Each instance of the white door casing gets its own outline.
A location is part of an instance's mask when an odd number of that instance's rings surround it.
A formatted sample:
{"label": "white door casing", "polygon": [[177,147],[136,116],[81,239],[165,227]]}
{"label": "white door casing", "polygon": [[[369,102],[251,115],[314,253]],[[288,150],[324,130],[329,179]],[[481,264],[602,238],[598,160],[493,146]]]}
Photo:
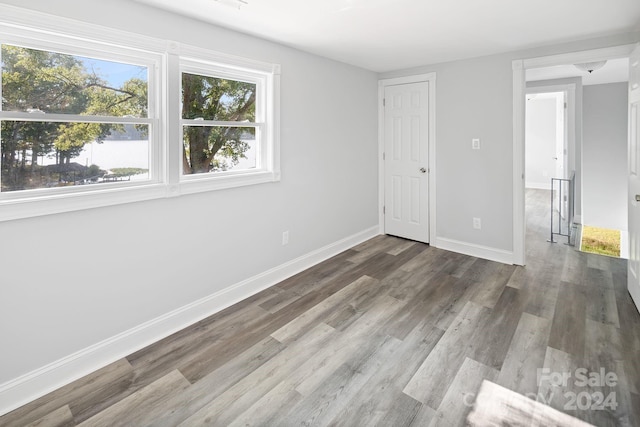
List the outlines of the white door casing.
{"label": "white door casing", "polygon": [[429,227],[429,81],[386,86],[384,92],[384,233],[428,243],[430,238]]}
{"label": "white door casing", "polygon": [[557,122],[556,127],[556,153],[555,157],[556,163],[556,170],[555,177],[563,179],[568,178],[567,161],[568,156],[567,143],[568,130],[567,123],[567,92],[563,90],[556,99]]}
{"label": "white door casing", "polygon": [[[556,171],[555,178],[568,179],[567,160],[567,93],[563,90],[556,99],[556,153],[555,157],[556,163]],[[563,188],[563,198],[559,202],[558,207],[562,202],[562,218],[569,221],[569,186],[568,182],[561,182],[560,184]],[[567,232],[569,232],[568,227],[571,225],[567,223]]]}
{"label": "white door casing", "polygon": [[629,206],[628,224],[629,240],[630,247],[628,265],[628,290],[636,306],[640,309],[640,44],[638,44],[630,57],[629,92]]}

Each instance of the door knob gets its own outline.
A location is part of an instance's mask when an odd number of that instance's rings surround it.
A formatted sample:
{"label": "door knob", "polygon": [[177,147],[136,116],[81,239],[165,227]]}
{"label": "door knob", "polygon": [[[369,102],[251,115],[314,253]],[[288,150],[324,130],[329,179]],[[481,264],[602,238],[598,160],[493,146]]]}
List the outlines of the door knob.
{"label": "door knob", "polygon": [[422,173],[426,173],[428,171],[423,167],[418,170]]}
{"label": "door knob", "polygon": [[635,197],[636,202],[640,202],[640,194],[636,194]]}

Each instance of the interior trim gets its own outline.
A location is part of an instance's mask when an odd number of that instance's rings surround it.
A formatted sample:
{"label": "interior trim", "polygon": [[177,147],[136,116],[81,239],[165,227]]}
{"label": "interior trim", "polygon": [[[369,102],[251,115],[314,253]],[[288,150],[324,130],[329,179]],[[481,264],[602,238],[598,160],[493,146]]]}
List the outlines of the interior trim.
{"label": "interior trim", "polygon": [[506,264],[515,264],[514,259],[514,253],[512,252],[494,248],[446,238],[437,238],[435,241],[435,246],[440,249],[446,250],[459,253],[466,255]]}

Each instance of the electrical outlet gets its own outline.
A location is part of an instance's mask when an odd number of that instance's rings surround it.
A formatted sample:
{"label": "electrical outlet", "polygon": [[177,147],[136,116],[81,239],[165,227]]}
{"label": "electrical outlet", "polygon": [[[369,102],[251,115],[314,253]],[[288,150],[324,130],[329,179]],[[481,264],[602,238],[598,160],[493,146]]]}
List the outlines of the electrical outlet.
{"label": "electrical outlet", "polygon": [[473,221],[473,228],[476,229],[481,229],[481,219],[479,218],[475,218],[474,216]]}
{"label": "electrical outlet", "polygon": [[282,244],[283,246],[288,244],[289,242],[289,231],[284,231],[282,234]]}

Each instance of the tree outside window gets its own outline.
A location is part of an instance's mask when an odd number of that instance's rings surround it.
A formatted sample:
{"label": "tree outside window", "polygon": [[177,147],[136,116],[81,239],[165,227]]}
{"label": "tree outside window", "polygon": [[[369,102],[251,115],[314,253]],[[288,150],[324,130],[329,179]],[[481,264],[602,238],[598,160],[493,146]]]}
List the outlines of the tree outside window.
{"label": "tree outside window", "polygon": [[255,168],[257,163],[256,152],[256,83],[246,82],[182,72],[182,117],[185,124],[183,128],[183,175],[233,170]]}
{"label": "tree outside window", "polygon": [[[147,124],[129,125],[104,121],[82,122],[82,116],[147,118],[147,69],[143,67],[3,44],[1,48],[2,68],[2,111],[8,112],[29,113],[28,120],[2,120],[0,133],[1,143],[1,191],[12,191],[65,186],[89,183],[106,182],[129,164],[126,158],[122,159],[122,168],[113,166],[107,171],[99,164],[78,163],[78,158],[90,143],[105,144],[123,134],[134,134],[144,139],[148,133]],[[108,71],[120,70],[120,81],[103,74],[96,67],[104,68]],[[148,171],[144,168],[129,169],[127,177]]]}

